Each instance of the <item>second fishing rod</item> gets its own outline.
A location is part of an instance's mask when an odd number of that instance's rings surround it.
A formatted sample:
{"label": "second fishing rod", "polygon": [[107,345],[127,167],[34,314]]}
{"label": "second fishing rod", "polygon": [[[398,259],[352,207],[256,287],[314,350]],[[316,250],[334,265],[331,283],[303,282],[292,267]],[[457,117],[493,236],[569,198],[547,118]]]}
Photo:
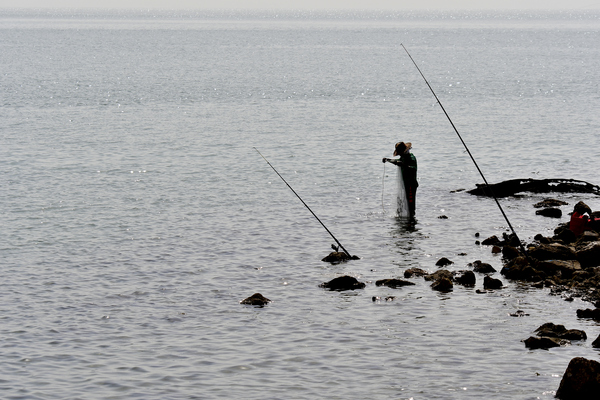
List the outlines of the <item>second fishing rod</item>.
{"label": "second fishing rod", "polygon": [[517,240],[520,248],[524,255],[528,257],[528,254],[507,216],[490,186],[482,171],[476,161],[449,115],[433,89],[417,64],[403,44],[400,44],[424,80],[453,128],[467,152],[482,178],[486,186],[503,216],[514,236]]}

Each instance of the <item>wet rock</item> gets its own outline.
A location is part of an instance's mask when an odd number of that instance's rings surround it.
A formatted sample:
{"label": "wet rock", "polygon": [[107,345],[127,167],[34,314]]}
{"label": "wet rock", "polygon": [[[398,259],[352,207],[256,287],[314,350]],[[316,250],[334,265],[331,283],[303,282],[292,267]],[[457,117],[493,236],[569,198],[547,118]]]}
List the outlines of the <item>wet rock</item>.
{"label": "wet rock", "polygon": [[557,207],[561,206],[568,205],[568,203],[560,200],[549,198],[534,204],[535,209],[536,208],[542,208]]}
{"label": "wet rock", "polygon": [[532,349],[547,349],[555,347],[566,346],[569,342],[566,340],[557,338],[547,337],[530,337],[524,341],[526,347]]}
{"label": "wet rock", "polygon": [[512,246],[508,245],[507,245],[502,248],[502,254],[505,260],[511,260],[518,257],[520,253],[518,249]]}
{"label": "wet rock", "polygon": [[562,212],[563,211],[558,208],[543,208],[545,209],[537,210],[535,215],[539,215],[552,218],[561,218],[562,216]]}
{"label": "wet rock", "polygon": [[542,261],[537,264],[537,269],[545,273],[546,275],[551,276],[559,274],[564,278],[568,279],[572,277],[574,273],[582,270],[579,262],[575,260],[550,260],[548,261]]}
{"label": "wet rock", "polygon": [[586,230],[581,234],[577,240],[576,246],[577,245],[579,245],[584,244],[590,242],[595,242],[599,240],[600,240],[600,234],[594,231]]}
{"label": "wet rock", "polygon": [[437,219],[447,219],[449,218],[445,215],[441,215],[437,217],[439,218]]}
{"label": "wet rock", "polygon": [[385,286],[393,288],[398,288],[404,286],[414,285],[416,284],[412,282],[399,279],[384,279],[376,281],[376,286]]}
{"label": "wet rock", "polygon": [[595,308],[597,309],[579,309],[575,312],[578,318],[582,318],[593,319],[597,321],[600,321],[600,308]]}
{"label": "wet rock", "polygon": [[571,360],[563,376],[556,394],[556,398],[563,400],[598,400],[600,392],[600,363],[594,360],[590,360],[580,357],[576,357]]}
{"label": "wet rock", "polygon": [[438,291],[445,292],[449,292],[453,290],[453,285],[452,280],[447,278],[448,277],[440,277],[442,278],[436,280],[431,286],[432,289]]}
{"label": "wet rock", "polygon": [[404,277],[406,278],[410,278],[414,276],[419,277],[428,275],[428,272],[424,270],[419,268],[414,267],[408,269],[404,271]]}
{"label": "wet rock", "polygon": [[501,242],[499,238],[498,237],[494,235],[482,241],[481,244],[486,245],[497,245]]}
{"label": "wet rock", "polygon": [[251,296],[241,301],[240,303],[245,305],[262,306],[263,306],[267,304],[272,301],[270,300],[259,293],[256,293]]}
{"label": "wet rock", "polygon": [[479,260],[475,260],[472,264],[468,264],[473,267],[473,271],[479,273],[495,273],[496,271],[491,265],[487,263],[483,263],[483,262]]}
{"label": "wet rock", "polygon": [[489,276],[485,276],[483,285],[485,289],[489,290],[490,289],[501,289],[503,286],[503,282],[498,279],[492,278]]}
{"label": "wet rock", "polygon": [[453,277],[453,275],[450,271],[441,269],[431,274],[425,275],[424,278],[427,281],[436,281],[442,278],[445,278],[451,281]]}
{"label": "wet rock", "polygon": [[562,241],[563,243],[568,244],[574,243],[577,239],[577,235],[570,230],[570,229],[564,228],[566,229],[560,229],[556,231],[554,236],[553,239],[558,241]]}
{"label": "wet rock", "polygon": [[540,244],[539,246],[529,249],[529,256],[538,260],[572,260],[576,259],[576,254],[573,248],[557,243],[553,243],[548,245]]}
{"label": "wet rock", "polygon": [[359,282],[356,278],[349,276],[342,276],[332,279],[331,281],[327,282],[321,284],[320,287],[328,289],[334,291],[340,291],[351,290],[362,289],[366,286],[365,283]]}
{"label": "wet rock", "polygon": [[576,252],[576,258],[581,264],[583,268],[588,268],[593,267],[600,266],[600,242],[594,242],[586,244],[582,249]]}
{"label": "wet rock", "polygon": [[526,313],[522,310],[518,310],[514,313],[509,314],[510,316],[515,317],[521,317],[528,316],[530,315]]}
{"label": "wet rock", "polygon": [[458,271],[454,273],[454,282],[466,286],[475,286],[476,282],[476,278],[474,273],[472,272],[474,271],[465,270],[461,270],[463,271]]}
{"label": "wet rock", "polygon": [[360,259],[359,257],[354,255],[352,256],[347,256],[349,255],[343,252],[334,251],[329,254],[329,255],[322,259],[322,261],[331,263],[332,264],[336,264],[350,260],[356,260]]}
{"label": "wet rock", "polygon": [[569,330],[564,327],[564,325],[558,325],[551,323],[546,323],[541,326],[535,330],[538,336],[543,337],[551,337],[569,340],[586,340],[587,336],[585,332],[581,330],[571,329]]}
{"label": "wet rock", "polygon": [[492,252],[493,254],[497,254],[502,252],[502,247],[495,245],[492,248]]}
{"label": "wet rock", "polygon": [[600,348],[600,334],[592,343],[592,347],[596,348]]}
{"label": "wet rock", "polygon": [[442,257],[437,261],[435,265],[439,267],[445,267],[445,266],[453,264],[453,261],[449,260],[448,258]]}

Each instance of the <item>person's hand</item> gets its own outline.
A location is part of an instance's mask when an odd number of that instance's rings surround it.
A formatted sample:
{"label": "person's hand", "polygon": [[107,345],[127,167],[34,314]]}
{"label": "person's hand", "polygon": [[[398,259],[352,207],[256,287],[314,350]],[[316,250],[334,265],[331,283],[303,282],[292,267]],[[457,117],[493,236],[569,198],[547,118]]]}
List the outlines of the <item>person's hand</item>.
{"label": "person's hand", "polygon": [[385,158],[383,158],[382,161],[384,163],[388,160]]}

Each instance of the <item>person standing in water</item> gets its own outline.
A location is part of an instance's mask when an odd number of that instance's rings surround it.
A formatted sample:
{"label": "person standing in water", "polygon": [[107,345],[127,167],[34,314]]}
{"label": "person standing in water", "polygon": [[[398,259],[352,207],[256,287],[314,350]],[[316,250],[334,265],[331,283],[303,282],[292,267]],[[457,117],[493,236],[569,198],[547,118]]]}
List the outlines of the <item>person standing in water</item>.
{"label": "person standing in water", "polygon": [[382,163],[389,162],[398,166],[401,170],[406,192],[410,217],[413,218],[415,214],[416,204],[416,190],[418,186],[417,177],[417,159],[410,151],[412,147],[411,143],[398,142],[395,146],[394,157],[399,156],[401,158],[395,159],[383,158]]}

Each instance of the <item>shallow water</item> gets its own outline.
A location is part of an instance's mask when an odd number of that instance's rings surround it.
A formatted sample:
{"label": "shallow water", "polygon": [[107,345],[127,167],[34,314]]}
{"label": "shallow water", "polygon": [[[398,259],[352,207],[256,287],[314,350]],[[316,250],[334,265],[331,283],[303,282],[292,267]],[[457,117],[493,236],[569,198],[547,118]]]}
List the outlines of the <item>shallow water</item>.
{"label": "shallow water", "polygon": [[[0,292],[2,351],[0,396],[7,399],[64,398],[362,398],[383,399],[552,398],[568,362],[574,357],[598,358],[590,343],[600,332],[598,323],[577,319],[574,310],[590,306],[578,300],[570,302],[504,279],[505,289],[480,295],[483,275],[474,289],[459,287],[443,295],[418,278],[415,286],[393,289],[375,286],[375,280],[401,276],[409,266],[433,271],[438,258],[449,257],[457,271],[478,258],[500,269],[502,261],[474,241],[508,230],[493,201],[453,190],[473,188],[481,179],[450,124],[399,44],[404,43],[424,72],[490,183],[513,178],[575,178],[598,184],[597,161],[599,41],[600,24],[594,15],[556,14],[460,18],[437,15],[384,18],[315,17],[277,18],[153,15],[39,15],[11,13],[1,18],[0,197],[1,265],[5,290]],[[411,141],[420,166],[416,225],[410,228],[393,217],[396,171],[380,162],[400,140]],[[500,201],[519,236],[529,242],[537,232],[548,236],[579,199],[598,209],[599,199],[584,195],[551,195],[569,202],[560,221],[536,216],[532,205],[545,196],[527,195]],[[521,341],[547,321],[586,331],[590,340],[547,351],[528,351]],[[331,237],[252,147],[257,147],[358,261],[332,266],[319,260],[330,252]],[[326,292],[317,285],[345,273],[368,283],[364,291]],[[274,301],[265,308],[241,307],[239,301],[257,291]],[[518,309],[530,314],[522,319],[508,316]]]}

